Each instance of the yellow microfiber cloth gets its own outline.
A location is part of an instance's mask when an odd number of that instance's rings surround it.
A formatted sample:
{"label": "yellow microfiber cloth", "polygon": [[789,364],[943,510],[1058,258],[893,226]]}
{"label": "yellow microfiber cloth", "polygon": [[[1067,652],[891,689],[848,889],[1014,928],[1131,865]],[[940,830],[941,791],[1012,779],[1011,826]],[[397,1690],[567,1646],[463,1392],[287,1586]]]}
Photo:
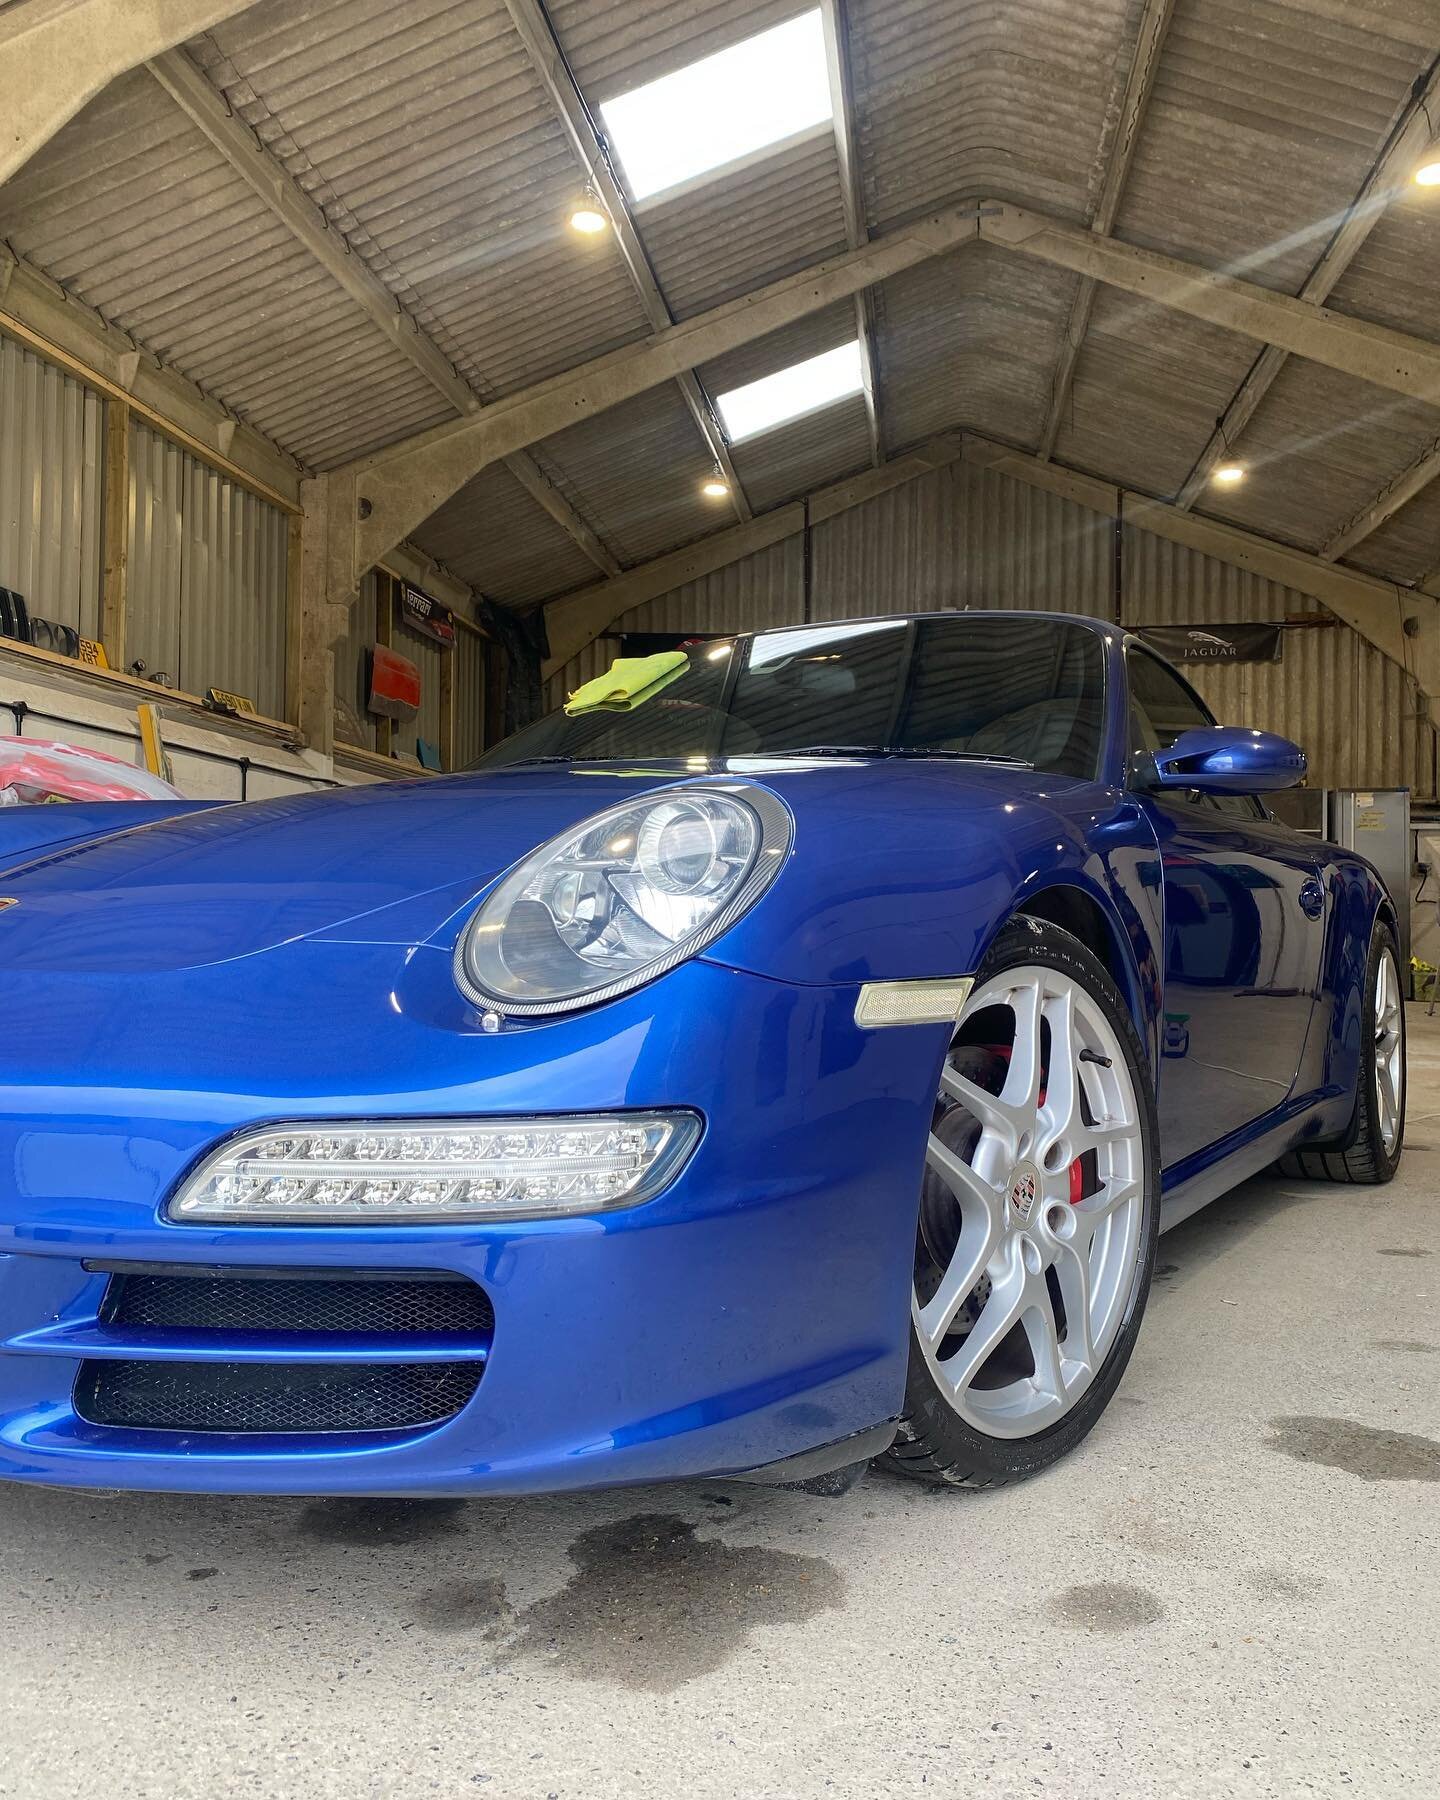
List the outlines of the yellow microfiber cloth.
{"label": "yellow microfiber cloth", "polygon": [[564,710],[569,717],[600,710],[625,712],[653,697],[688,668],[688,658],[683,652],[673,651],[637,658],[619,658],[604,675],[583,684],[568,697]]}

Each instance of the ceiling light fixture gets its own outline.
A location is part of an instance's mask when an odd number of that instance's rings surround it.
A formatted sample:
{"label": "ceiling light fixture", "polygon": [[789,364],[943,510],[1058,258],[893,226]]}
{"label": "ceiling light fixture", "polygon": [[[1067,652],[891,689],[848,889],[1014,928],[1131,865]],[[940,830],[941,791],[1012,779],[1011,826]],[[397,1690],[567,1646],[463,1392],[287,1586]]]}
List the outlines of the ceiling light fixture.
{"label": "ceiling light fixture", "polygon": [[570,227],[582,235],[595,236],[608,230],[609,219],[593,189],[588,188],[569,217]]}
{"label": "ceiling light fixture", "polygon": [[730,491],[729,485],[718,465],[713,471],[701,484],[701,492],[707,499],[720,500],[728,498]]}
{"label": "ceiling light fixture", "polygon": [[1245,478],[1246,470],[1243,465],[1236,463],[1219,465],[1213,472],[1213,480],[1217,485],[1232,486],[1239,483]]}
{"label": "ceiling light fixture", "polygon": [[1418,186],[1440,186],[1440,159],[1433,155],[1427,160],[1415,169],[1413,179]]}

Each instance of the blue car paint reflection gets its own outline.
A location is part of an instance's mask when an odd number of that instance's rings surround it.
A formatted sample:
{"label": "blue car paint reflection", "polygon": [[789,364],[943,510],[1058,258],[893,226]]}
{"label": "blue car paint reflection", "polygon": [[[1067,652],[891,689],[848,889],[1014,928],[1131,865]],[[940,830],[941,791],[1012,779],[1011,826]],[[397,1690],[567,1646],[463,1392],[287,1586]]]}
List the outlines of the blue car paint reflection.
{"label": "blue car paint reflection", "polygon": [[[1009,916],[1063,892],[1083,895],[1104,921],[1114,970],[1158,1076],[1167,1200],[1175,1217],[1302,1142],[1343,1128],[1356,1090],[1365,945],[1384,891],[1366,863],[1260,820],[1200,819],[1177,799],[1131,791],[1121,634],[1085,620],[1103,641],[1108,707],[1098,780],[950,760],[746,758],[742,776],[774,793],[797,822],[791,859],[762,901],[701,955],[609,1004],[487,1032],[453,977],[454,945],[499,876],[537,844],[631,793],[734,778],[733,763],[518,768],[221,809],[191,809],[126,833],[117,808],[49,851],[33,834],[0,856],[0,891],[19,900],[0,920],[7,1021],[0,1058],[0,1476],[62,1484],[253,1492],[512,1493],[754,1470],[868,1433],[895,1417],[904,1381],[919,1174],[949,1026],[859,1030],[854,1013],[861,984],[971,973]],[[97,1356],[179,1361],[213,1352],[182,1334],[149,1335],[105,1318],[113,1265],[458,1273],[479,1282],[493,1304],[493,1332],[469,1348],[484,1376],[456,1415],[422,1430],[237,1437],[88,1425],[73,1404],[77,1369]],[[632,1211],[520,1223],[311,1227],[177,1225],[164,1203],[207,1151],[244,1126],[295,1119],[523,1115],[672,1107],[703,1115],[703,1140],[670,1188]],[[398,1354],[380,1331],[326,1348],[329,1358],[366,1364]],[[1310,920],[1294,903],[1304,881],[1322,884],[1324,917]],[[274,1353],[241,1331],[224,1340],[233,1362]],[[1234,1038],[1251,1046],[1236,1077]]]}

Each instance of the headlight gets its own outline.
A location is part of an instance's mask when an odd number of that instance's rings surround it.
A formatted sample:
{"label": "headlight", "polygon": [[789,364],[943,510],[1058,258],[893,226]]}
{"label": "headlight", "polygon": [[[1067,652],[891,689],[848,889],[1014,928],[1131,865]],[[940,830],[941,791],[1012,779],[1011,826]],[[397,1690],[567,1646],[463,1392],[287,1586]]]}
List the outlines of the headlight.
{"label": "headlight", "polygon": [[703,948],[743,915],[778,872],[791,838],[789,814],[763,789],[674,788],[614,807],[541,847],[504,878],[478,911],[456,947],[456,978],[467,997],[486,1009],[516,1015],[548,1014],[609,999],[652,979]]}
{"label": "headlight", "polygon": [[167,1207],[168,1217],[178,1222],[317,1224],[407,1223],[551,1217],[631,1206],[653,1197],[676,1176],[700,1136],[701,1120],[694,1112],[457,1120],[343,1121],[274,1126],[234,1138],[202,1163]]}

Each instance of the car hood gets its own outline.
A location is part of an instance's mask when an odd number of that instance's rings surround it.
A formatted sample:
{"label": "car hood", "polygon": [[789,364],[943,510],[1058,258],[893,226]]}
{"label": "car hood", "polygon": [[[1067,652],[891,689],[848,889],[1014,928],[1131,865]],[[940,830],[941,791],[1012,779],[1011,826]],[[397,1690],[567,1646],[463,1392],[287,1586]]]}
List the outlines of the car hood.
{"label": "car hood", "polygon": [[958,910],[994,912],[1044,845],[1055,851],[1077,847],[1055,817],[1094,790],[1085,785],[1007,768],[949,762],[784,760],[517,767],[446,778],[335,791],[185,814],[13,860],[0,876],[0,895],[16,903],[0,910],[0,967],[20,971],[169,971],[232,961],[302,938],[370,944],[451,944],[478,896],[499,874],[542,842],[622,799],[678,783],[745,780],[765,786],[788,806],[798,821],[792,861],[757,910],[710,949],[713,959],[813,982],[862,978],[876,967],[862,940],[917,933],[892,953],[897,978],[935,951],[920,946],[919,929],[954,931]]}

